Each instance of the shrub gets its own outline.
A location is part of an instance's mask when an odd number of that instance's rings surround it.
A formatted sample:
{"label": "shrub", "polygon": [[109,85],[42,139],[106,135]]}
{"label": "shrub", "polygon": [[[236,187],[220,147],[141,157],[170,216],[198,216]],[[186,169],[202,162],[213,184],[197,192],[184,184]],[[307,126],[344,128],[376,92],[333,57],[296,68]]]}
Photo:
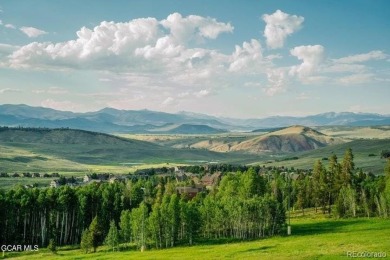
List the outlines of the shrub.
{"label": "shrub", "polygon": [[57,252],[57,245],[55,239],[54,240],[53,238],[49,240],[49,243],[47,247],[52,253],[56,254]]}

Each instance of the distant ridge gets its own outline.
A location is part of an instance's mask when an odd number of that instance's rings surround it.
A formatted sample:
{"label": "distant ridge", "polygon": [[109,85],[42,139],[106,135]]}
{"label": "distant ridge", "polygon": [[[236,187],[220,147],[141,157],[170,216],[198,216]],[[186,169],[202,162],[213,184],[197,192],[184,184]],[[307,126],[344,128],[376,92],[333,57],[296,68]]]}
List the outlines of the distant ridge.
{"label": "distant ridge", "polygon": [[109,133],[156,133],[161,128],[167,125],[176,125],[176,130],[172,128],[170,133],[192,134],[215,133],[226,131],[256,131],[256,129],[275,129],[292,125],[319,126],[328,126],[333,125],[344,126],[371,126],[390,125],[390,115],[385,115],[362,113],[354,113],[348,112],[336,113],[332,112],[302,117],[277,116],[260,119],[241,119],[217,117],[195,113],[183,112],[175,114],[146,110],[119,110],[112,108],[105,108],[95,112],[77,113],[56,110],[48,108],[37,107],[33,107],[25,105],[0,105],[0,126],[6,126],[15,127],[19,126],[28,127],[38,127],[57,128],[66,127],[85,130]]}

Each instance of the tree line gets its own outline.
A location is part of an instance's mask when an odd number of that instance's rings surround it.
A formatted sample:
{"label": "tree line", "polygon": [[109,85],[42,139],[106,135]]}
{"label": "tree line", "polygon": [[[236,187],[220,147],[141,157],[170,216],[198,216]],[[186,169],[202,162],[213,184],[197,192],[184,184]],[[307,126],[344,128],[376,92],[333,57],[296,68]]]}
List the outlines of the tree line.
{"label": "tree line", "polygon": [[113,250],[117,250],[119,246],[143,248],[147,247],[162,248],[173,247],[177,245],[191,245],[196,242],[227,238],[243,240],[266,237],[284,233],[286,228],[286,212],[290,210],[303,210],[312,207],[337,217],[377,216],[382,217],[389,217],[390,209],[390,160],[388,160],[383,177],[364,173],[355,167],[352,150],[348,149],[340,163],[336,155],[332,155],[325,166],[321,160],[316,161],[311,172],[292,169],[251,167],[224,173],[222,179],[212,190],[200,192],[192,199],[184,194],[180,195],[176,190],[177,182],[171,177],[152,176],[147,179],[129,180],[125,183],[93,183],[89,185],[77,187],[63,186],[59,188],[36,188],[28,189],[21,186],[7,191],[0,190],[0,239],[1,244],[33,244],[55,248],[53,245],[79,245],[86,252],[93,251],[103,243]]}
{"label": "tree line", "polygon": [[353,217],[362,216],[369,217],[373,216],[388,217],[390,212],[390,160],[388,160],[384,171],[384,175],[378,176],[371,173],[365,173],[360,169],[356,169],[354,161],[354,156],[351,149],[347,149],[341,162],[339,162],[337,156],[333,153],[328,159],[328,164],[326,168],[320,159],[314,163],[311,175],[300,175],[292,184],[292,195],[290,203],[303,212],[305,208],[314,207],[321,210],[325,213],[332,214],[337,217]]}
{"label": "tree line", "polygon": [[[51,242],[58,246],[80,244],[89,249],[104,242],[107,235],[120,234],[121,242],[134,244],[138,247],[147,246],[159,248],[172,247],[178,244],[192,244],[198,239],[211,239],[228,238],[249,239],[275,235],[280,233],[285,224],[285,212],[282,202],[277,200],[267,189],[267,182],[253,170],[227,174],[222,180],[220,185],[210,192],[200,192],[193,200],[185,195],[181,196],[176,191],[174,179],[156,177],[123,183],[94,183],[90,185],[75,187],[63,186],[59,188],[36,188],[28,189],[21,186],[7,191],[0,191],[0,207],[5,210],[0,211],[0,244],[35,244],[45,247]],[[119,228],[118,233],[111,228]]]}

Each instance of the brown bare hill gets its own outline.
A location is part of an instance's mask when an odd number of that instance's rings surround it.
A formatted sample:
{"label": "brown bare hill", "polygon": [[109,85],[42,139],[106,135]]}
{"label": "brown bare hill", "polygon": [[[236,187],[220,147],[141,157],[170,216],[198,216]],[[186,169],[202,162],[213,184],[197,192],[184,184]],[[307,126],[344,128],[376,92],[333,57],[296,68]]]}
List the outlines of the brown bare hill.
{"label": "brown bare hill", "polygon": [[298,152],[311,150],[333,144],[337,144],[345,142],[343,139],[328,136],[311,128],[303,126],[296,125],[253,138],[232,146],[230,151],[243,151],[251,153],[276,152]]}

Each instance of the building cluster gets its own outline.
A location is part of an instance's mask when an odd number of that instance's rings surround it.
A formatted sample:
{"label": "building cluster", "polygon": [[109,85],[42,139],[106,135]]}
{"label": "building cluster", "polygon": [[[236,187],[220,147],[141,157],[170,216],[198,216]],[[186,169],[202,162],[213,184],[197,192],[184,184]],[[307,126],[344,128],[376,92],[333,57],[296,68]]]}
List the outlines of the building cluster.
{"label": "building cluster", "polygon": [[[176,167],[173,173],[168,173],[160,176],[174,177],[176,181],[176,189],[177,193],[182,195],[184,194],[191,198],[196,196],[199,192],[213,189],[219,182],[222,176],[222,172],[216,172],[212,174],[208,173],[202,176],[200,174],[196,174],[188,172],[186,172],[182,169]],[[65,185],[71,186],[72,187],[84,185],[92,183],[106,183],[125,182],[129,180],[137,179],[141,179],[151,177],[142,173],[138,174],[126,175],[102,174],[98,174],[94,173],[92,174],[87,174],[82,178],[75,178],[73,177],[69,178],[61,177],[58,179],[52,180],[49,187],[56,188]]]}
{"label": "building cluster", "polygon": [[55,188],[65,185],[72,186],[70,187],[85,185],[91,183],[101,183],[106,182],[110,183],[121,182],[125,182],[127,178],[125,175],[102,174],[87,174],[82,178],[68,178],[70,179],[63,178],[52,180],[50,184],[50,187]]}
{"label": "building cluster", "polygon": [[[201,177],[197,174],[190,173],[176,167],[174,172],[176,181],[178,185],[176,188],[177,193],[181,194],[185,194],[191,198],[196,196],[200,192],[206,190],[210,190],[218,184],[222,176],[221,172],[216,172],[212,174],[208,173]],[[188,185],[179,185],[184,183]]]}

